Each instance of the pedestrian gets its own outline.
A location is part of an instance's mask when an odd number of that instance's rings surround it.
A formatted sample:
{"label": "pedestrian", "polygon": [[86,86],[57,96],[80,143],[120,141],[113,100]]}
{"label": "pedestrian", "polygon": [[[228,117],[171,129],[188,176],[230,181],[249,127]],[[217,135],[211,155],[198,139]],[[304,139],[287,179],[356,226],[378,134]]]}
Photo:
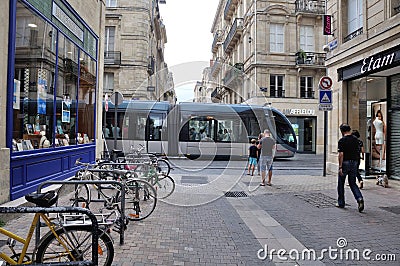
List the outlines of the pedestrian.
{"label": "pedestrian", "polygon": [[258,145],[260,140],[263,138],[263,133],[261,133],[258,135],[258,139],[256,143],[257,149],[258,151],[257,156],[258,154],[257,161],[257,170],[259,176],[260,174],[260,164],[259,160],[260,158],[261,150]]}
{"label": "pedestrian", "polygon": [[[257,163],[258,150],[256,144],[256,139],[252,139],[251,141],[251,145],[249,148],[249,156],[248,175],[249,175],[253,176],[254,174],[255,167]],[[251,171],[251,175],[250,173]]]}
{"label": "pedestrian", "polygon": [[340,208],[345,208],[345,203],[344,186],[345,184],[346,176],[348,176],[348,181],[352,192],[358,204],[358,209],[361,213],[364,209],[364,200],[361,192],[356,183],[356,179],[358,163],[359,153],[359,143],[357,138],[352,135],[350,126],[346,124],[340,125],[340,130],[342,134],[342,138],[338,142],[338,160],[339,164],[338,183],[337,189],[338,193],[338,202],[336,206]]}
{"label": "pedestrian", "polygon": [[[262,180],[260,186],[265,186],[265,184],[266,184],[271,187],[272,183],[271,184],[272,176],[272,166],[276,148],[276,143],[274,139],[270,136],[270,132],[267,128],[264,132],[263,138],[259,141],[258,148],[261,149],[261,153],[259,163],[260,161],[260,165]],[[268,179],[267,183],[265,183],[265,179],[267,169],[268,171]]]}
{"label": "pedestrian", "polygon": [[358,130],[353,130],[352,133],[352,135],[356,137],[358,141],[359,147],[358,151],[359,157],[358,156],[357,174],[357,179],[359,183],[359,188],[362,189],[363,189],[363,180],[361,176],[359,167],[360,165],[360,161],[361,159],[364,160],[364,147],[363,142],[360,138],[360,134]]}

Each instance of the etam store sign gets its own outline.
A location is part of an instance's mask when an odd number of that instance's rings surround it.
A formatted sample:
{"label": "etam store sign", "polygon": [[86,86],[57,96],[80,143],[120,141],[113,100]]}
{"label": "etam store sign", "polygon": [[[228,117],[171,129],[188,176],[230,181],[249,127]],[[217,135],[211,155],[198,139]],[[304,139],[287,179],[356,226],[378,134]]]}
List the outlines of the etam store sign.
{"label": "etam store sign", "polygon": [[365,58],[357,62],[345,67],[338,69],[339,80],[351,80],[362,77],[388,69],[400,65],[400,45],[385,51],[373,55]]}

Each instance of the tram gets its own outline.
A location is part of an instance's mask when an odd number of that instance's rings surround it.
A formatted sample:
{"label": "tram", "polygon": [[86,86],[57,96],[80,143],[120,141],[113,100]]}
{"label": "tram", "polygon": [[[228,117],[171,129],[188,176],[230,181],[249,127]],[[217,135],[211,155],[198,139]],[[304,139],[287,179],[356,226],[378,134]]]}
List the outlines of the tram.
{"label": "tram", "polygon": [[114,148],[129,152],[130,147],[134,147],[140,144],[144,145],[149,153],[171,156],[185,156],[189,158],[209,157],[216,158],[247,158],[249,144],[252,138],[257,139],[258,135],[265,129],[269,129],[277,143],[276,158],[293,157],[297,150],[297,139],[289,120],[278,110],[270,107],[236,104],[198,103],[186,102],[173,105],[167,102],[143,101],[125,101],[117,107],[117,112],[115,112],[115,106],[109,103],[108,111],[103,114],[103,132],[106,143],[106,148],[110,150]]}

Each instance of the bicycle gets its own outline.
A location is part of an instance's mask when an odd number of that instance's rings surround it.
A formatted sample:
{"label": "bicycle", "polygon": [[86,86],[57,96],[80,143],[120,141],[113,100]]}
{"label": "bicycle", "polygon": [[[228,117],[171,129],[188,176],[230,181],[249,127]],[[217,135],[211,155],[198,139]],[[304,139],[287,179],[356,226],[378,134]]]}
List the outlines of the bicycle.
{"label": "bicycle", "polygon": [[[79,158],[75,164],[83,167],[82,169],[78,170],[73,180],[101,180],[105,177],[98,177],[95,173],[109,173],[108,176],[121,182],[122,186],[125,191],[125,202],[124,213],[129,220],[136,221],[145,219],[154,211],[157,201],[157,193],[153,185],[145,180],[135,178],[135,176],[132,177],[129,171],[115,169],[109,170],[99,169],[97,164],[86,163],[80,162]],[[103,202],[103,208],[110,210],[116,208],[120,213],[121,191],[119,186],[105,186],[93,184],[93,190],[98,192],[98,200],[94,200],[91,195],[92,191],[88,184],[79,184],[71,191],[69,201],[71,206],[79,206],[90,209],[90,204],[99,201]],[[111,195],[107,195],[103,190],[116,190],[116,193],[112,192]],[[67,184],[63,184],[60,188],[69,191],[66,188]]]}
{"label": "bicycle", "polygon": [[[45,212],[56,212],[67,211],[74,208],[65,209],[61,208],[47,208],[54,204],[58,199],[58,194],[54,191],[50,191],[45,193],[33,193],[25,196],[26,200],[40,207],[35,209],[37,211],[34,216],[25,239],[3,228],[0,228],[0,233],[8,237],[7,244],[13,254],[10,256],[3,252],[0,253],[0,258],[10,265],[21,264],[59,262],[86,261],[88,257],[97,253],[97,259],[93,262],[97,265],[111,265],[114,257],[114,249],[111,237],[105,231],[101,231],[97,226],[93,227],[92,223],[89,225],[78,225],[74,224],[70,225],[64,224],[62,222],[54,223],[50,217]],[[51,230],[40,239],[38,245],[31,253],[27,252],[35,230],[41,219],[45,222],[43,223]],[[16,252],[15,248],[17,241],[23,245],[20,253]],[[97,245],[97,250],[92,249],[92,239],[96,239]],[[77,209],[83,212],[88,212],[83,209]],[[94,236],[98,234],[98,240]]]}
{"label": "bicycle", "polygon": [[130,148],[130,153],[126,154],[124,158],[124,163],[125,161],[128,165],[131,163],[140,163],[144,162],[149,161],[158,167],[157,168],[157,169],[159,173],[163,173],[168,176],[172,168],[168,161],[164,159],[158,157],[154,154],[150,153],[142,153],[142,152],[145,148],[143,144],[138,144],[139,148],[135,148],[132,144]]}

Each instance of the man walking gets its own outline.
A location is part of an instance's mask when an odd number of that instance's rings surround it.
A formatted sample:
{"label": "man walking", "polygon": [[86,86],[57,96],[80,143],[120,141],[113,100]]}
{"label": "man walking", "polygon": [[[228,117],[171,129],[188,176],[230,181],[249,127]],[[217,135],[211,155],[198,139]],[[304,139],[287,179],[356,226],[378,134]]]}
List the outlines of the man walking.
{"label": "man walking", "polygon": [[262,180],[260,186],[265,186],[265,179],[267,168],[268,170],[268,178],[267,185],[271,187],[272,171],[272,166],[273,160],[275,153],[276,144],[274,139],[270,136],[270,131],[268,130],[264,130],[264,136],[259,142],[258,147],[261,151],[260,158],[260,162],[259,160],[260,165]]}
{"label": "man walking", "polygon": [[340,208],[345,208],[345,203],[344,188],[346,176],[348,176],[348,182],[351,190],[358,204],[358,209],[361,213],[364,209],[364,201],[361,192],[356,183],[356,177],[358,169],[359,148],[359,144],[357,138],[352,135],[350,126],[346,124],[340,125],[340,130],[343,137],[339,140],[338,145],[338,159],[339,163],[338,186],[337,188],[338,192],[338,203],[336,206]]}

